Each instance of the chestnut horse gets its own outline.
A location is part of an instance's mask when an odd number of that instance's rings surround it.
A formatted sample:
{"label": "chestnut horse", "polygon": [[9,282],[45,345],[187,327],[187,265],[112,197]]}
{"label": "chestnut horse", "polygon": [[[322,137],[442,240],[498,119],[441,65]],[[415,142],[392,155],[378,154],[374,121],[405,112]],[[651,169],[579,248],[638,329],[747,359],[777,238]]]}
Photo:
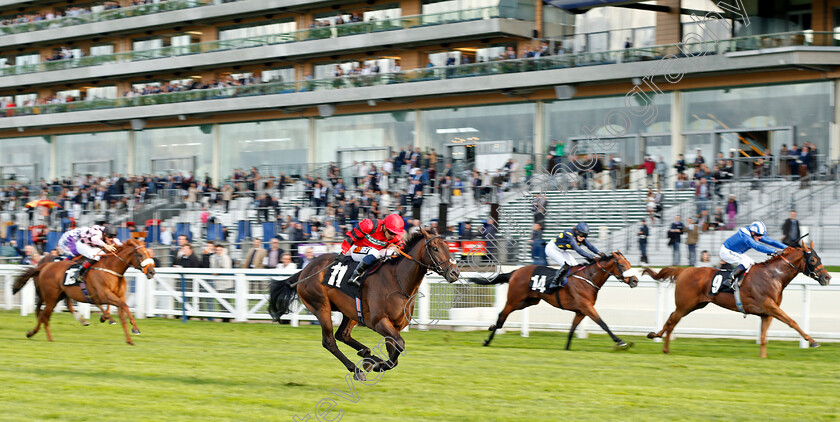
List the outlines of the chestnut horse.
{"label": "chestnut horse", "polygon": [[611,275],[633,288],[637,286],[639,280],[634,276],[626,277],[633,267],[619,250],[602,259],[597,259],[589,265],[571,267],[567,284],[552,293],[541,293],[530,288],[531,276],[538,265],[529,265],[518,269],[510,273],[500,274],[492,280],[477,278],[469,278],[470,282],[481,285],[509,283],[507,302],[498,317],[497,322],[489,327],[491,333],[483,346],[488,346],[498,329],[502,328],[508,315],[514,311],[526,308],[537,304],[542,300],[557,308],[575,312],[565,349],[570,350],[573,333],[584,317],[588,317],[599,325],[603,330],[607,332],[615,343],[617,349],[628,349],[633,343],[627,343],[614,335],[598,314],[594,307],[598,292]]}
{"label": "chestnut horse", "polygon": [[80,302],[92,301],[95,305],[108,304],[118,307],[120,319],[125,333],[127,343],[133,345],[126,323],[126,316],[130,319],[133,333],[139,335],[140,333],[126,303],[126,283],[123,275],[128,268],[132,266],[143,272],[150,280],[154,275],[154,264],[141,240],[132,239],[127,241],[113,253],[105,255],[90,268],[85,278],[89,296],[85,296],[79,284],[66,287],[63,283],[66,271],[73,265],[71,261],[57,261],[25,270],[16,277],[13,289],[14,293],[18,292],[30,278],[34,278],[39,301],[46,303],[44,309],[37,312],[38,322],[34,330],[27,332],[27,338],[35,335],[43,324],[49,341],[53,341],[49,325],[50,317],[56,304],[65,297]]}
{"label": "chestnut horse", "polygon": [[[272,280],[270,288],[269,312],[278,323],[282,315],[287,314],[295,297],[299,297],[304,306],[318,319],[322,330],[322,345],[341,361],[357,380],[366,380],[365,373],[344,355],[337,346],[336,339],[354,348],[363,359],[364,371],[382,371],[391,369],[397,365],[397,359],[405,345],[400,333],[409,323],[413,312],[415,296],[427,271],[434,271],[451,283],[457,281],[459,273],[454,260],[450,258],[448,246],[441,236],[431,234],[422,229],[405,240],[403,256],[388,260],[364,282],[361,293],[362,319],[367,326],[384,337],[390,359],[386,362],[373,355],[369,348],[351,337],[351,331],[359,322],[355,300],[336,289],[322,283],[326,269],[334,263],[336,254],[324,254],[317,257],[301,271],[284,280]],[[344,316],[334,336],[331,314],[333,310],[340,311]]]}
{"label": "chestnut horse", "polygon": [[[740,291],[744,311],[748,314],[758,315],[761,319],[760,358],[766,358],[766,334],[771,321],[775,317],[795,330],[815,348],[821,345],[801,329],[797,323],[780,308],[783,290],[793,279],[800,272],[824,285],[830,284],[830,277],[814,249],[811,241],[810,249],[803,241],[800,247],[788,247],[778,255],[764,262],[753,265],[740,284]],[[663,328],[658,333],[650,332],[647,338],[660,338],[665,334],[663,353],[669,353],[669,342],[671,333],[681,318],[695,310],[703,308],[710,302],[729,310],[738,311],[734,295],[730,293],[719,293],[710,296],[711,284],[717,270],[713,268],[686,268],[664,267],[657,272],[647,267],[642,271],[657,280],[667,279],[676,283],[675,292],[676,310],[671,313]]]}

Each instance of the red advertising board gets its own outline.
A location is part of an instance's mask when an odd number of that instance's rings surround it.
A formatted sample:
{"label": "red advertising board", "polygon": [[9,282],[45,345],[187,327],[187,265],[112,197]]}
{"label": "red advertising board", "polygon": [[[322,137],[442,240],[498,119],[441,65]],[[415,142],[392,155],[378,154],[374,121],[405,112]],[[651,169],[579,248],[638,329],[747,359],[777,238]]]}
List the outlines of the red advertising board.
{"label": "red advertising board", "polygon": [[484,241],[461,241],[462,251],[462,255],[486,255],[486,246]]}

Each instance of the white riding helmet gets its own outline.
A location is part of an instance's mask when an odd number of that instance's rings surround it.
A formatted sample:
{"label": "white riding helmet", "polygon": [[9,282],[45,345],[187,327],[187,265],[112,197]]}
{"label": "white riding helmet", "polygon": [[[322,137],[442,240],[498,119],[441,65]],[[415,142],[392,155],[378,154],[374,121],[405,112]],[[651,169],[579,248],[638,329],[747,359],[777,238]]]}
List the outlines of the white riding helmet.
{"label": "white riding helmet", "polygon": [[763,236],[766,235],[766,227],[764,223],[760,221],[754,221],[749,227],[750,232],[756,234]]}

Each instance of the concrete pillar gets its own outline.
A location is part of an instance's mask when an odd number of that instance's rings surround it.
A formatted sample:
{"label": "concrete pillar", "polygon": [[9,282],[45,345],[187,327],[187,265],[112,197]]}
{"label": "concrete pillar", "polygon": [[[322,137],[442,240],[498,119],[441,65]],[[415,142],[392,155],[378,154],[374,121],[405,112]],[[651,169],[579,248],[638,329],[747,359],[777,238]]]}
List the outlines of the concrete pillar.
{"label": "concrete pillar", "polygon": [[543,0],[535,0],[535,22],[536,38],[542,37],[543,31]]}
{"label": "concrete pillar", "polygon": [[[127,166],[127,175],[135,174],[136,147],[135,130],[128,130],[128,143]],[[117,171],[115,168],[113,171]]]}
{"label": "concrete pillar", "polygon": [[680,19],[681,0],[659,0],[656,4],[670,7],[671,11],[668,13],[656,12],[656,45],[671,44],[681,42],[682,34]]}
{"label": "concrete pillar", "polygon": [[200,43],[215,41],[218,39],[218,32],[217,28],[210,26],[204,26],[197,30],[201,32],[199,39]]}
{"label": "concrete pillar", "polygon": [[833,122],[830,123],[829,144],[829,156],[831,160],[836,160],[840,159],[840,106],[838,106],[838,102],[840,102],[840,80],[836,79],[834,81],[834,111]]}
{"label": "concrete pillar", "polygon": [[419,110],[415,110],[415,123],[414,132],[413,147],[421,147],[421,149],[428,144],[424,139],[423,122],[423,111],[418,109]]}
{"label": "concrete pillar", "polygon": [[212,165],[211,170],[212,178],[216,183],[219,187],[222,180],[220,170],[221,141],[220,130],[220,125],[216,123],[212,125],[213,143],[212,154]]}
{"label": "concrete pillar", "polygon": [[682,134],[683,130],[683,106],[682,91],[672,91],[671,112],[671,139],[672,151],[671,162],[674,163],[679,159],[679,154],[684,152],[685,140]]}
{"label": "concrete pillar", "polygon": [[316,122],[314,117],[309,117],[309,138],[308,161],[310,163],[315,163],[315,154],[318,143],[317,141]]}
{"label": "concrete pillar", "polygon": [[[534,138],[533,153],[535,156],[532,162],[535,166],[534,171],[541,171],[543,160],[539,158],[539,154],[543,153],[545,146],[544,138],[545,136],[545,130],[544,117],[545,103],[542,101],[536,101],[536,108],[534,120]],[[521,163],[521,167],[524,167],[525,163]]]}
{"label": "concrete pillar", "polygon": [[58,177],[57,162],[58,151],[57,144],[57,135],[49,135],[50,150],[49,167],[49,178],[54,179]]}

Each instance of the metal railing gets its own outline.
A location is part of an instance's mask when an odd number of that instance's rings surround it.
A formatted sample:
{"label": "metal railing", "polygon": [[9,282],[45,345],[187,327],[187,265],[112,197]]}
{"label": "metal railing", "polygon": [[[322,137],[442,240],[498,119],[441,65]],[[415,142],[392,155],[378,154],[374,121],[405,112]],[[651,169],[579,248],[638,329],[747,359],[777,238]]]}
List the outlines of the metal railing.
{"label": "metal railing", "polygon": [[66,16],[55,18],[0,26],[0,35],[16,34],[85,24],[133,17],[210,5],[221,4],[220,0],[165,0],[159,2],[100,11],[96,12],[88,11],[75,16]]}
{"label": "metal railing", "polygon": [[286,33],[273,34],[232,39],[220,40],[154,49],[118,53],[44,62],[35,64],[12,66],[0,69],[0,76],[14,75],[95,66],[112,63],[121,63],[144,60],[248,48],[260,46],[283,44],[303,41],[316,40],[403,29],[500,17],[498,6],[433,14],[409,16],[378,21],[371,21],[351,23],[326,27],[309,28]]}
{"label": "metal railing", "polygon": [[[636,60],[647,60],[663,58],[672,49],[676,49],[676,45],[662,46],[594,53],[584,53],[523,59],[494,61],[454,66],[435,67],[368,75],[357,75],[302,81],[232,86],[109,99],[100,99],[54,104],[12,107],[0,112],[0,116],[19,116],[152,105],[242,97],[342,89],[451,79],[567,68],[618,63]],[[727,52],[726,46],[731,47],[731,51],[740,51],[739,43],[734,39],[716,45],[720,52]],[[241,41],[231,40],[212,43],[237,43]],[[146,58],[163,57],[152,54]],[[748,37],[753,38],[768,37],[769,35]],[[190,47],[171,47],[176,49],[194,48]],[[689,44],[689,46],[697,46],[704,43]],[[260,40],[256,45],[262,45]]]}
{"label": "metal railing", "polygon": [[[281,279],[292,274],[275,270],[208,269],[158,268],[154,280],[147,280],[143,274],[132,269],[127,272],[128,303],[136,318],[161,317],[175,317],[187,322],[189,318],[218,318],[242,322],[268,320],[268,281],[272,276]],[[480,286],[458,282],[450,285],[436,275],[431,275],[421,284],[410,326],[419,329],[462,327],[484,329],[494,323],[507,298],[508,285]],[[637,288],[630,289],[611,277],[599,294],[598,311],[614,332],[641,335],[660,329],[674,305],[672,289],[665,283],[658,283],[643,275]],[[818,340],[840,340],[840,331],[836,323],[838,308],[832,305],[840,295],[840,285],[818,286],[811,280],[800,275],[786,289],[786,312],[799,323],[801,327]],[[735,313],[717,308],[707,308],[692,317],[693,327],[677,327],[675,334],[758,339],[761,330],[757,320],[745,320]],[[569,327],[567,315],[562,311],[541,303],[536,309],[513,313],[506,323],[507,329],[519,329],[521,337],[528,337],[530,329],[567,331]],[[13,278],[20,266],[0,266],[0,303],[7,310],[18,309],[23,317],[34,312],[36,297],[33,283],[27,283],[18,295],[11,295]],[[800,340],[799,347],[808,348],[808,342],[800,339],[796,332],[780,323],[773,323],[768,337],[789,340]],[[297,301],[290,313],[281,317],[295,327],[302,321],[315,321],[314,317]],[[601,332],[593,323],[584,322],[578,329],[578,335],[584,337],[590,332]],[[79,304],[79,310],[85,318],[90,318],[90,304]],[[720,319],[729,316],[727,327],[721,328]],[[812,294],[820,294],[820,300],[811,300]],[[504,267],[503,272],[512,271],[517,267]],[[480,274],[462,273],[464,278]]]}

